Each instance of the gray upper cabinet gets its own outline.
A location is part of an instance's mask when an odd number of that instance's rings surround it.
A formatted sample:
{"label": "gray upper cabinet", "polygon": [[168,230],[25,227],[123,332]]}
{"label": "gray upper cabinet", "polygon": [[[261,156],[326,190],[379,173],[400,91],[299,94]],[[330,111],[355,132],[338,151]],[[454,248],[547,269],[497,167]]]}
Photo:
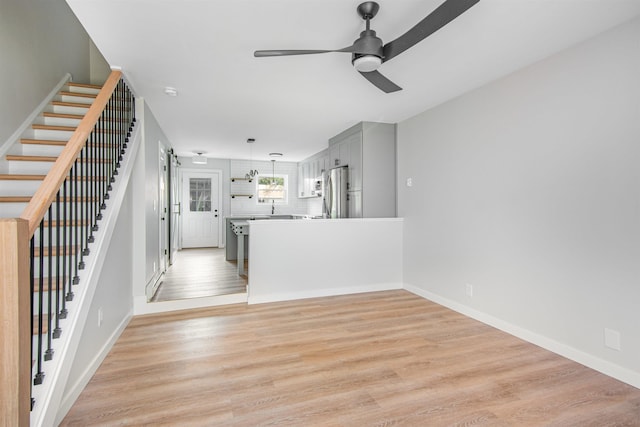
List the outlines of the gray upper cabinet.
{"label": "gray upper cabinet", "polygon": [[362,122],[329,139],[329,153],[330,167],[349,166],[349,217],[396,217],[396,125],[392,124],[369,122]]}
{"label": "gray upper cabinet", "polygon": [[318,187],[322,174],[327,167],[329,153],[327,149],[322,151],[298,163],[298,197],[300,198],[319,197],[321,194]]}

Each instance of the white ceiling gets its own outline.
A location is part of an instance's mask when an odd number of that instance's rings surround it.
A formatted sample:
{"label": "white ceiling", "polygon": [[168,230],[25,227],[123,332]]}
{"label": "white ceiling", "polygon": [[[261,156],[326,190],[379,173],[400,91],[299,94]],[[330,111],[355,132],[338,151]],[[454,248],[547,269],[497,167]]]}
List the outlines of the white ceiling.
{"label": "white ceiling", "polygon": [[[640,0],[482,0],[446,27],[382,66],[379,71],[405,90],[386,95],[352,69],[350,54],[333,53],[273,58],[253,58],[253,51],[260,49],[336,49],[351,45],[365,25],[356,12],[357,0],[66,0],[111,66],[120,66],[137,95],[144,98],[179,155],[191,155],[195,151],[205,151],[208,157],[227,158],[249,158],[249,147],[245,139],[255,138],[251,153],[254,159],[268,159],[268,152],[284,152],[283,160],[297,161],[325,148],[329,137],[360,121],[398,122],[593,36],[640,14]],[[440,4],[444,0],[378,0],[380,9],[371,26],[386,43],[400,36]],[[176,87],[180,96],[170,98],[162,92],[166,86]]]}

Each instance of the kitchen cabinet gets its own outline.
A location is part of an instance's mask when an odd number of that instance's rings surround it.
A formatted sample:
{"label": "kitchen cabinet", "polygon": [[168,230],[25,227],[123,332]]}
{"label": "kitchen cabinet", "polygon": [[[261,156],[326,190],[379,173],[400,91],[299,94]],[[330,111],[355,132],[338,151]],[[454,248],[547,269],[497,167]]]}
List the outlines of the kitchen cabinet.
{"label": "kitchen cabinet", "polygon": [[328,156],[328,151],[326,149],[302,161],[298,165],[298,197],[303,198],[316,197],[320,196],[320,192],[316,185],[321,179],[322,173],[326,168],[326,160]]}
{"label": "kitchen cabinet", "polygon": [[342,132],[329,140],[329,155],[331,167],[342,166],[348,166],[349,178],[349,217],[396,217],[396,128],[395,124],[368,122],[362,122]]}

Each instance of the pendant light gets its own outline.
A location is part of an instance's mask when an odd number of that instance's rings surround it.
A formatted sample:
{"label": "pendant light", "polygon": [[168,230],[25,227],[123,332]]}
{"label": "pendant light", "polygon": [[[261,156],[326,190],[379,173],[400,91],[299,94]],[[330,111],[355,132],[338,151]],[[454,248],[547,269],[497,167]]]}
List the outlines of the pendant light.
{"label": "pendant light", "polygon": [[[250,168],[249,172],[245,175],[246,180],[250,180],[254,179],[259,173],[258,170],[253,169],[252,162],[252,145],[250,145]],[[250,138],[246,140],[248,144],[252,144],[256,141],[255,140],[254,138]]]}

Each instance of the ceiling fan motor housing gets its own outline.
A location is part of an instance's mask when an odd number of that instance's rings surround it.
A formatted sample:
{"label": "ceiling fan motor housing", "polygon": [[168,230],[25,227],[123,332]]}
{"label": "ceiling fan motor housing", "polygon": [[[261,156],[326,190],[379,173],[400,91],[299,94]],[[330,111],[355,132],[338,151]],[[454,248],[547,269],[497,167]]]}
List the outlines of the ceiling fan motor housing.
{"label": "ceiling fan motor housing", "polygon": [[368,72],[376,70],[382,64],[383,50],[383,43],[381,39],[376,36],[376,31],[368,29],[361,33],[359,38],[353,42],[354,50],[352,57],[352,63],[357,70],[363,72]]}

